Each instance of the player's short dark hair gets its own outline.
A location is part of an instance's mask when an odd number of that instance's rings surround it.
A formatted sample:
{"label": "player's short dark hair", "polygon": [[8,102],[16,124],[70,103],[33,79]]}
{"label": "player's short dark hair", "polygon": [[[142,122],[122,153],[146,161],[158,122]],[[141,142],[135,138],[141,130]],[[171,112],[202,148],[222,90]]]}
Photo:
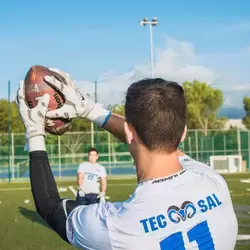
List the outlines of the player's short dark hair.
{"label": "player's short dark hair", "polygon": [[98,154],[99,154],[97,149],[95,148],[90,148],[88,151],[88,155],[90,152],[94,152],[93,151],[97,153]]}
{"label": "player's short dark hair", "polygon": [[134,127],[139,137],[146,147],[151,151],[156,151],[160,152],[171,153],[177,150],[179,144],[186,124],[186,103],[183,88],[175,82],[167,81],[160,78],[153,79],[145,79],[134,83],[128,88],[125,105],[125,113],[126,121]]}

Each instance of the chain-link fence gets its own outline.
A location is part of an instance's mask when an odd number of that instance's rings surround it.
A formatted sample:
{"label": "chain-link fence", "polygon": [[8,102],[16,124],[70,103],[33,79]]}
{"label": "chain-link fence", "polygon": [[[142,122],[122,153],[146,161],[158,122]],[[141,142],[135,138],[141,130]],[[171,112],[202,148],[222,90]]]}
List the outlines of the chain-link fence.
{"label": "chain-link fence", "polygon": [[[90,147],[96,147],[99,152],[99,163],[105,166],[109,175],[128,175],[135,174],[134,162],[127,149],[127,145],[119,141],[107,132],[103,131],[95,134],[88,132],[81,133],[77,132],[67,133],[62,136],[56,136],[48,135],[46,139],[47,150],[51,166],[55,177],[72,177],[76,176],[78,165],[83,161],[87,159],[87,152]],[[193,158],[203,162],[209,164],[210,156],[215,155],[241,155],[247,170],[250,169],[250,131],[230,130],[220,131],[222,130],[209,130],[206,137],[202,131],[196,130],[189,130],[185,141],[180,145],[180,149],[182,150]],[[28,152],[24,152],[25,139],[23,134],[2,134],[0,137],[0,179],[7,180],[29,177],[28,164]]]}

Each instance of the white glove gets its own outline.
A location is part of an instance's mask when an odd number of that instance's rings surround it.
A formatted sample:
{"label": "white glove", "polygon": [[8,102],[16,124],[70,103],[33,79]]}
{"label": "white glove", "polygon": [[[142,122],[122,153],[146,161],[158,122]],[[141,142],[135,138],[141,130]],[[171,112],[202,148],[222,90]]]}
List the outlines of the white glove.
{"label": "white glove", "polygon": [[51,118],[57,118],[59,117],[69,119],[77,117],[86,118],[96,123],[101,126],[105,123],[106,119],[110,114],[111,112],[103,108],[103,104],[95,103],[88,98],[88,97],[81,94],[74,84],[69,74],[54,68],[50,68],[50,70],[53,74],[53,76],[45,76],[44,79],[47,83],[57,89],[64,97],[66,101],[62,107],[58,109],[51,111],[47,111],[46,117]]}
{"label": "white glove", "polygon": [[100,198],[100,203],[105,203],[105,192],[101,192],[98,196],[97,198]]}
{"label": "white glove", "polygon": [[26,139],[28,140],[34,137],[39,136],[45,136],[45,116],[48,109],[48,105],[50,100],[50,95],[46,94],[41,97],[37,98],[38,99],[38,103],[36,107],[34,108],[29,108],[26,103],[25,101],[24,94],[24,83],[22,82],[21,81],[17,94],[16,102],[18,106],[21,118],[26,130]]}
{"label": "white glove", "polygon": [[78,191],[78,193],[80,197],[84,197],[85,195],[84,190],[82,186],[79,186]]}
{"label": "white glove", "polygon": [[45,76],[44,79],[48,84],[54,87],[62,93],[66,101],[62,108],[57,109],[54,111],[50,111],[46,116],[50,118],[56,118],[60,117],[68,119],[79,117],[85,118],[90,112],[93,108],[95,103],[83,97],[83,95],[76,88],[69,74],[66,73],[58,70],[59,69],[54,69],[50,68],[50,71],[54,74],[51,76]]}

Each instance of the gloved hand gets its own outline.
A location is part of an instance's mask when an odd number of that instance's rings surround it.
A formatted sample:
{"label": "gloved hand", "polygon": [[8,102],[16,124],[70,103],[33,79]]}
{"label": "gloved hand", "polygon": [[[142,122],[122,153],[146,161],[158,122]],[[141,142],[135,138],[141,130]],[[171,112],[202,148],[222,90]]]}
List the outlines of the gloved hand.
{"label": "gloved hand", "polygon": [[38,136],[45,136],[45,116],[48,109],[48,105],[50,100],[50,96],[47,94],[43,95],[43,96],[38,98],[38,103],[36,107],[34,108],[29,108],[26,103],[25,101],[24,92],[24,83],[22,82],[21,81],[17,94],[16,102],[18,106],[21,118],[26,130],[26,133],[25,133],[27,141],[31,138]]}
{"label": "gloved hand", "polygon": [[85,94],[85,96],[77,89],[72,80],[69,74],[54,68],[50,68],[50,70],[53,74],[53,76],[45,76],[44,79],[48,84],[55,88],[63,95],[65,99],[65,104],[61,108],[51,111],[47,111],[46,117],[51,118],[59,118],[57,117],[69,119],[77,117],[85,118],[96,123],[100,126],[103,125],[107,117],[111,112],[103,108],[103,104],[95,103],[89,99]]}
{"label": "gloved hand", "polygon": [[64,97],[66,101],[64,105],[60,108],[53,111],[48,112],[47,117],[52,118],[56,118],[60,117],[65,118],[73,118],[78,117],[85,118],[90,112],[93,108],[95,103],[90,100],[82,95],[76,88],[69,74],[66,73],[57,69],[51,68],[50,67],[50,71],[54,74],[51,76],[45,76],[44,79],[48,84],[54,87],[61,92],[61,93]]}
{"label": "gloved hand", "polygon": [[105,192],[101,192],[98,196],[99,197],[96,197],[100,199],[100,203],[105,203]]}
{"label": "gloved hand", "polygon": [[84,197],[85,196],[84,189],[82,186],[79,186],[78,189],[78,193],[80,197]]}

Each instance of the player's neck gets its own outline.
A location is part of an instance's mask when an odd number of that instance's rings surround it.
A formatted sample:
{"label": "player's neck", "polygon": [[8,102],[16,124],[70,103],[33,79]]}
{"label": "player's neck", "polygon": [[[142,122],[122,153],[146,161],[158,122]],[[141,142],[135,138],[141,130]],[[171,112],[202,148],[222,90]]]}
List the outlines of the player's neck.
{"label": "player's neck", "polygon": [[160,178],[172,175],[182,170],[182,167],[179,162],[177,152],[175,152],[171,154],[160,154],[149,152],[138,152],[138,153],[135,160],[136,160],[136,164],[137,176],[138,182],[147,180]]}

